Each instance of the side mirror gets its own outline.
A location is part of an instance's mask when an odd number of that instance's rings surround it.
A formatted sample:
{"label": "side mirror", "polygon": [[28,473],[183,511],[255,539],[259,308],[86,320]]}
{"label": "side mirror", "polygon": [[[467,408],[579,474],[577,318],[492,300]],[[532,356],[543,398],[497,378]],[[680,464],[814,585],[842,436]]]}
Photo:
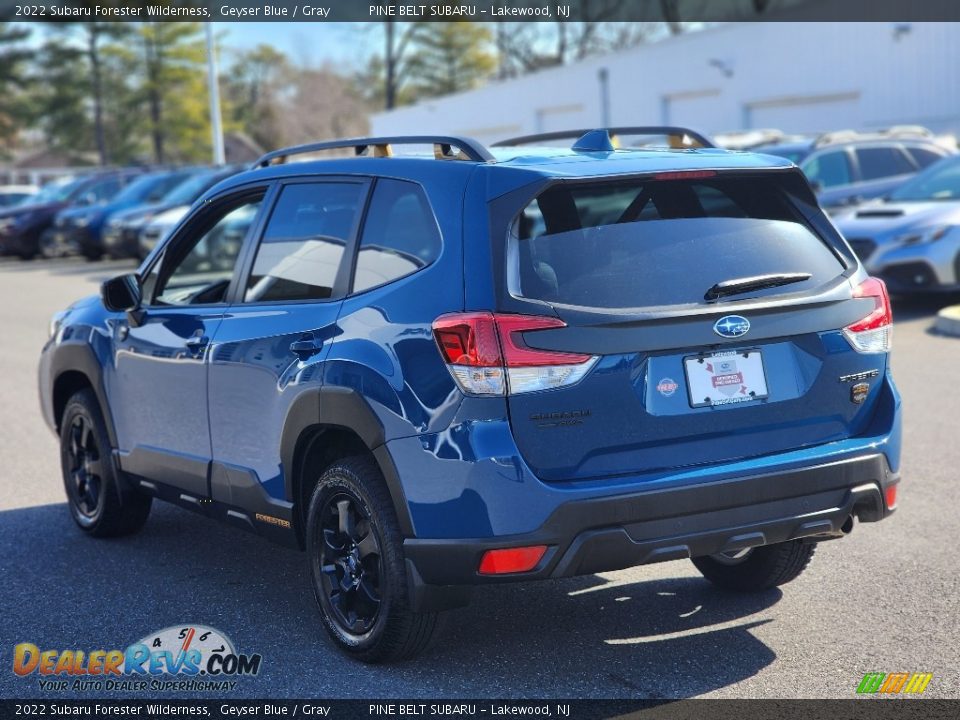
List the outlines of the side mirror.
{"label": "side mirror", "polygon": [[139,278],[135,273],[131,273],[118,276],[102,283],[100,292],[102,301],[107,309],[114,312],[133,312],[139,309],[142,301],[142,290]]}
{"label": "side mirror", "polygon": [[79,198],[76,204],[80,206],[89,206],[94,204],[97,202],[97,198],[96,194],[92,192],[88,192]]}

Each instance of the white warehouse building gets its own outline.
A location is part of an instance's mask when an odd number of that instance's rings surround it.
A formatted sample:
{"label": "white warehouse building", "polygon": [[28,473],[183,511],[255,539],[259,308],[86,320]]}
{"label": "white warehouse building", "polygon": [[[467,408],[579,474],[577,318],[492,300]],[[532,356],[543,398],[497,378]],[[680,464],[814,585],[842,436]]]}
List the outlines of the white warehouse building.
{"label": "white warehouse building", "polygon": [[709,134],[742,129],[775,128],[790,133],[810,133],[843,129],[873,129],[895,125],[923,125],[939,133],[960,134],[960,23],[794,23],[730,23],[509,80],[494,82],[475,90],[423,102],[373,116],[371,122],[374,135],[431,133],[469,135],[486,142],[523,134],[608,125],[684,125]]}

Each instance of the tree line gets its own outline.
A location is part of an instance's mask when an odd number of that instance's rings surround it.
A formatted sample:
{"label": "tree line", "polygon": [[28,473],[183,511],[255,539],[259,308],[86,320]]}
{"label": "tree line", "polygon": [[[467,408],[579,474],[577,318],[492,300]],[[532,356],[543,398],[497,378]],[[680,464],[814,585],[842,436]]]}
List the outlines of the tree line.
{"label": "tree line", "polygon": [[[202,22],[76,23],[0,24],[0,160],[28,148],[59,150],[78,161],[102,164],[206,162],[210,156],[210,126],[204,30]],[[368,114],[424,99],[468,90],[492,79],[502,79],[622,48],[685,29],[684,23],[604,23],[601,16],[596,22],[555,23],[391,22],[356,26],[356,33],[371,33],[366,42],[375,49],[361,67],[347,69],[294,62],[287,54],[267,43],[221,56],[219,79],[225,132],[243,132],[265,149],[323,138],[364,133]]]}

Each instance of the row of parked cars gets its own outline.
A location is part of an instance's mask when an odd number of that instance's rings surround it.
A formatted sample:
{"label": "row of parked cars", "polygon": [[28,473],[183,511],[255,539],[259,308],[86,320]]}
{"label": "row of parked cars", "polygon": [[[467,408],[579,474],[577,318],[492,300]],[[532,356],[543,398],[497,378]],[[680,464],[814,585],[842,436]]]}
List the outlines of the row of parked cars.
{"label": "row of parked cars", "polygon": [[[798,165],[810,182],[821,204],[871,273],[883,277],[893,292],[960,291],[960,157],[954,137],[937,137],[922,127],[900,126],[872,133],[840,131],[813,137],[787,135],[778,131],[760,130],[717,136],[718,143],[727,147],[783,157]],[[212,185],[239,171],[240,167],[155,169],[127,169],[104,171],[54,182],[40,189],[24,186],[0,187],[0,253],[27,259],[79,254],[89,259],[134,257],[143,258],[182,218],[193,203]],[[230,246],[243,240],[226,232],[218,242]],[[212,259],[221,250],[209,248]]]}
{"label": "row of parked cars", "polygon": [[717,139],[729,147],[784,157],[797,164],[809,180],[821,204],[871,274],[883,278],[892,292],[903,294],[930,291],[960,291],[960,158],[955,137],[937,136],[923,127],[900,126],[872,133],[840,131],[814,137],[792,136],[770,129],[728,134]]}
{"label": "row of parked cars", "polygon": [[23,188],[22,196],[5,205],[0,200],[0,254],[29,260],[38,256],[55,257],[79,254],[93,261],[103,258],[145,257],[161,238],[176,225],[196,199],[216,183],[238,171],[239,167],[228,166],[215,168],[198,167],[151,170],[129,168],[103,171],[54,181],[37,191]]}

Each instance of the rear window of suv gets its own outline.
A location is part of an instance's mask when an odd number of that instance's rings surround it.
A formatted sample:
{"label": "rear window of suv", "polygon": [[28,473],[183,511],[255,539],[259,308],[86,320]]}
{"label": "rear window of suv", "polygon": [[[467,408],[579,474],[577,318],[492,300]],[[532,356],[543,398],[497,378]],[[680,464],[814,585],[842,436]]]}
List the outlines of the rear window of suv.
{"label": "rear window of suv", "polygon": [[811,277],[801,282],[731,297],[737,299],[806,290],[827,283],[845,270],[837,254],[807,225],[777,177],[743,176],[716,176],[699,179],[636,180],[602,183],[553,185],[528,204],[518,216],[511,231],[511,292],[517,296],[566,305],[597,308],[632,308],[706,303],[705,293],[717,283],[760,275],[786,273],[809,273]]}

